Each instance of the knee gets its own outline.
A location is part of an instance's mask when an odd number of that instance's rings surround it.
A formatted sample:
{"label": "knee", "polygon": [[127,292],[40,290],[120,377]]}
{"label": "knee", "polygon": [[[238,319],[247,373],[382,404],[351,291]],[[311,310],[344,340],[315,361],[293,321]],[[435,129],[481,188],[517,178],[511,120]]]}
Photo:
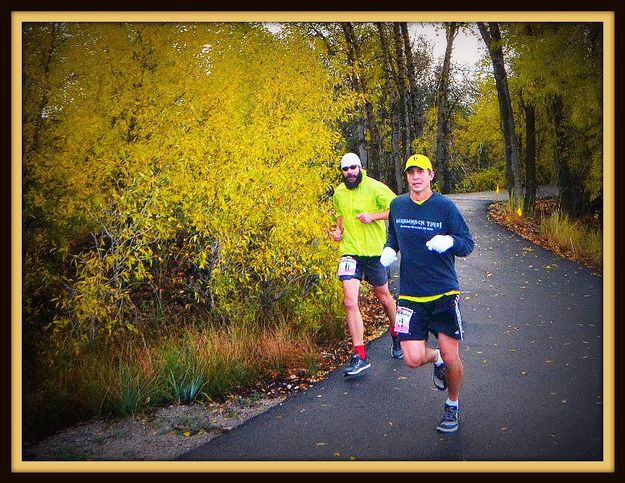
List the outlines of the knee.
{"label": "knee", "polygon": [[461,364],[460,356],[457,350],[450,350],[446,351],[441,348],[441,357],[444,361],[445,365],[449,367]]}
{"label": "knee", "polygon": [[343,302],[344,303],[344,307],[348,310],[358,309],[358,298],[346,297]]}
{"label": "knee", "polygon": [[413,368],[417,368],[425,364],[428,361],[425,361],[424,357],[414,356],[412,356],[408,354],[404,350],[404,361],[408,367]]}

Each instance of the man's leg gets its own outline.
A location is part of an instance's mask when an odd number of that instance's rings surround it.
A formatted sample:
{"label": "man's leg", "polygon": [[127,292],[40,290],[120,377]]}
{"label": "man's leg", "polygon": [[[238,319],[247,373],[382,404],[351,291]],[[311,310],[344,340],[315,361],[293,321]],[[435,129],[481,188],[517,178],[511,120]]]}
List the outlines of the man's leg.
{"label": "man's leg", "polygon": [[350,366],[344,371],[344,376],[356,376],[372,366],[367,358],[364,343],[364,326],[361,313],[359,309],[358,300],[360,281],[357,279],[343,280],[344,298],[344,303],[346,310],[348,326],[353,344],[354,354],[350,362]]}
{"label": "man's leg", "polygon": [[377,287],[373,287],[374,293],[382,305],[389,321],[389,325],[392,331],[395,324],[396,310],[396,303],[394,298],[390,292],[388,287],[388,283]]}
{"label": "man's leg", "polygon": [[457,401],[458,399],[463,377],[463,364],[460,358],[459,351],[459,340],[453,338],[439,332],[438,337],[438,343],[440,348],[441,356],[445,364],[445,370],[448,388],[448,396],[450,400]]}
{"label": "man's leg", "polygon": [[412,368],[416,368],[428,363],[437,361],[438,355],[436,350],[426,347],[425,340],[401,340],[401,346],[403,351],[405,364]]}
{"label": "man's leg", "polygon": [[361,313],[359,309],[359,296],[360,280],[356,279],[351,279],[347,280],[343,280],[344,302],[348,326],[353,345],[355,348],[364,344],[364,327]]}
{"label": "man's leg", "polygon": [[396,316],[396,302],[388,287],[388,282],[383,285],[373,287],[375,295],[382,305],[383,307],[389,322],[389,326],[392,338],[391,355],[393,358],[400,359],[403,357],[403,353],[401,349],[400,342],[394,329]]}
{"label": "man's leg", "polygon": [[459,344],[458,340],[439,332],[438,339],[441,355],[445,365],[445,373],[447,384],[448,398],[444,406],[444,413],[440,423],[436,429],[442,432],[455,432],[459,426],[459,403],[458,398],[463,376],[463,365],[458,351]]}

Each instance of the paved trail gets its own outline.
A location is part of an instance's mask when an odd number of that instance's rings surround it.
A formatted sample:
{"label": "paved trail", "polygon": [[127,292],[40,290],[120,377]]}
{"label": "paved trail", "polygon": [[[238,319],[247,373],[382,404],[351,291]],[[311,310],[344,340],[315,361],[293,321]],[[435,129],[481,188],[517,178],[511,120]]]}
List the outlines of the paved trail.
{"label": "paved trail", "polygon": [[497,461],[599,461],[603,460],[603,365],[602,277],[577,264],[561,258],[513,234],[487,219],[486,209],[495,193],[452,195],[471,228],[476,243],[473,255],[456,261],[462,288],[462,307],[467,339],[460,344],[466,372],[461,397],[461,428],[455,433],[443,435],[435,431],[447,395],[432,388],[430,365],[414,370],[391,358],[389,333],[371,342],[368,350],[373,366],[366,375],[345,381],[340,367],[321,382],[224,435],[182,456],[180,460],[225,461],[436,461],[440,460]]}

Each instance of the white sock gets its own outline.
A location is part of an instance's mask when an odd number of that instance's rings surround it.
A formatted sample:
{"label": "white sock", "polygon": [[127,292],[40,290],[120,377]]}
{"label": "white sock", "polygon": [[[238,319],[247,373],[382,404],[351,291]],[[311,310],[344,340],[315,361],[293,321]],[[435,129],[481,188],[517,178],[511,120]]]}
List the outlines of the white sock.
{"label": "white sock", "polygon": [[438,368],[444,362],[442,358],[441,357],[440,350],[438,349],[436,349],[437,355],[437,359],[434,363]]}
{"label": "white sock", "polygon": [[457,408],[458,406],[458,400],[454,401],[453,401],[448,398],[446,401],[446,405],[453,406]]}

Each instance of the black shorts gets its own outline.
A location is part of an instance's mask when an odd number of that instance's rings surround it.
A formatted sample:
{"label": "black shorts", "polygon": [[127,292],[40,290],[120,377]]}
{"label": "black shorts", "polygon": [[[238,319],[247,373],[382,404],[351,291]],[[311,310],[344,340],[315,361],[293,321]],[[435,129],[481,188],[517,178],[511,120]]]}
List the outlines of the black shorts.
{"label": "black shorts", "polygon": [[439,332],[458,340],[464,340],[464,329],[459,304],[460,295],[454,294],[444,296],[431,302],[418,302],[402,299],[398,299],[395,329],[401,340],[428,340],[428,333],[431,332],[437,339]]}
{"label": "black shorts", "polygon": [[365,256],[343,255],[340,260],[337,275],[340,280],[347,280],[354,279],[365,280],[375,287],[385,285],[388,281],[388,269],[381,264],[379,256]]}

